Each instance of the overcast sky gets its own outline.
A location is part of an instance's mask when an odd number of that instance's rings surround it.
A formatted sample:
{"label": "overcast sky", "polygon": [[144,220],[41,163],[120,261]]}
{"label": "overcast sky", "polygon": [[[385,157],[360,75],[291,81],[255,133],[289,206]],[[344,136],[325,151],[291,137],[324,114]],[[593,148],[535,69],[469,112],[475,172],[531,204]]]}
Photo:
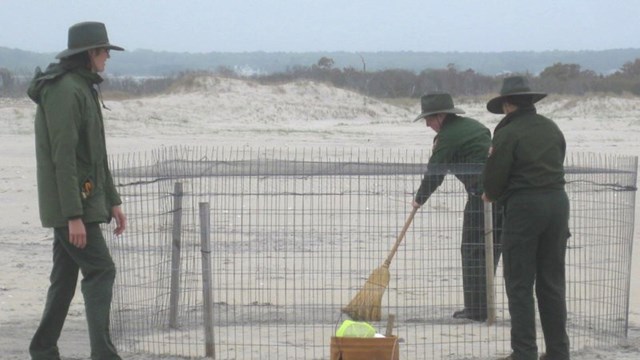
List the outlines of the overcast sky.
{"label": "overcast sky", "polygon": [[111,42],[128,50],[143,49],[197,53],[214,51],[229,52],[264,51],[306,52],[311,51],[455,51],[468,52],[571,50],[594,50],[628,48],[640,48],[640,1],[636,0],[318,0],[6,0],[0,0],[0,46],[40,52],[57,52],[66,49],[68,27],[73,23],[90,20],[106,22]]}

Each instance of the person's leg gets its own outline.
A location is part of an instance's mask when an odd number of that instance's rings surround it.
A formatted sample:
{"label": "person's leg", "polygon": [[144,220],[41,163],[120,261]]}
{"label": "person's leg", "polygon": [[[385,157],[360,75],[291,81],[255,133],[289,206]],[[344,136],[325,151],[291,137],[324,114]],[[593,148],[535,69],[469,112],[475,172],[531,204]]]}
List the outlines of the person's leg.
{"label": "person's leg", "polygon": [[69,250],[71,255],[78,264],[83,275],[81,287],[84,298],[86,315],[88,325],[92,359],[109,360],[121,359],[118,355],[116,349],[111,340],[109,327],[110,317],[110,309],[112,297],[112,291],[116,270],[101,230],[98,224],[86,224],[87,244],[83,250],[75,248]]}
{"label": "person's leg", "polygon": [[538,266],[536,285],[536,292],[540,317],[546,345],[546,353],[549,359],[554,359],[562,360],[569,359],[569,340],[566,330],[567,313],[566,304],[565,277],[565,256],[568,237],[570,236],[568,227],[569,209],[569,203],[565,192],[555,192],[548,195],[548,208],[550,224],[541,237],[537,258]]}
{"label": "person's leg", "polygon": [[464,299],[465,311],[467,312],[468,318],[479,321],[485,321],[487,316],[486,303],[486,279],[485,260],[484,237],[484,222],[483,203],[480,197],[470,195],[465,206],[463,222],[461,251],[463,282]]}
{"label": "person's leg", "polygon": [[60,336],[68,311],[71,302],[75,293],[77,283],[78,271],[78,267],[73,260],[67,253],[63,244],[68,244],[68,231],[66,228],[54,229],[53,254],[53,265],[50,277],[50,286],[48,290],[45,307],[40,324],[30,343],[29,351],[32,359],[58,359],[60,358],[57,342]]}
{"label": "person's leg", "polygon": [[519,360],[537,360],[537,350],[535,320],[535,311],[533,291],[536,269],[536,253],[538,244],[539,226],[541,215],[537,205],[531,196],[513,195],[508,201],[504,220],[503,237],[503,259],[505,283],[509,306],[509,311],[511,319],[511,344],[513,351],[513,358]]}

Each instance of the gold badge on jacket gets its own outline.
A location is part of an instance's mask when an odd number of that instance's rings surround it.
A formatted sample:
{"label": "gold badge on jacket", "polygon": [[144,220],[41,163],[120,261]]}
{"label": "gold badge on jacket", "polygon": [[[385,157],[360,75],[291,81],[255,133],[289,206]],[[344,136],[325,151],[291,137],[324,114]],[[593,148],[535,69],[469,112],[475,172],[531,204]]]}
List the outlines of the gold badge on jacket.
{"label": "gold badge on jacket", "polygon": [[90,179],[86,179],[82,185],[81,190],[81,194],[83,199],[87,199],[91,194],[93,190],[93,183]]}

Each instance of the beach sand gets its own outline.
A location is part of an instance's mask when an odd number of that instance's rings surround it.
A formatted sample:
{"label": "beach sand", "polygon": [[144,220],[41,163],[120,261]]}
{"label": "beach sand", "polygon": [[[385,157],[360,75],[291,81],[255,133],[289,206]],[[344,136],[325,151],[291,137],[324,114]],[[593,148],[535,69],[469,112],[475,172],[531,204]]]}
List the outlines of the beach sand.
{"label": "beach sand", "polygon": [[[434,133],[421,122],[411,122],[419,112],[418,101],[409,106],[399,106],[321,84],[302,82],[269,86],[238,80],[214,78],[202,78],[195,88],[177,90],[169,94],[143,98],[104,101],[111,110],[104,112],[109,154],[135,153],[175,145],[266,148],[346,148],[430,150]],[[28,359],[28,342],[37,326],[44,303],[51,264],[51,231],[40,227],[36,191],[33,125],[35,105],[27,98],[11,99],[1,98],[0,103],[0,197],[2,201],[0,214],[0,359]],[[581,97],[560,97],[551,95],[538,104],[538,111],[556,121],[565,134],[569,153],[585,152],[640,156],[640,97],[593,95]],[[589,349],[575,354],[574,359],[619,359],[628,360],[640,358],[640,262],[635,261],[632,266],[628,340],[621,345],[608,349]],[[71,308],[59,345],[66,359],[86,359],[89,353],[82,299],[78,292]],[[456,106],[493,129],[501,117],[486,112],[484,99],[456,99]],[[636,210],[634,259],[640,254],[640,211]],[[158,356],[125,354],[128,359],[154,359]]]}

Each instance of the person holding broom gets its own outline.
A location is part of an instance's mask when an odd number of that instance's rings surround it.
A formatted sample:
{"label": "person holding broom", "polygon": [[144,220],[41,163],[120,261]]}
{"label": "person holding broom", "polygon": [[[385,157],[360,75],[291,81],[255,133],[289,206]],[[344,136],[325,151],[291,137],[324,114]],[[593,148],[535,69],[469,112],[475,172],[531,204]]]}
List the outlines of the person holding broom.
{"label": "person holding broom", "polygon": [[[478,121],[468,117],[458,116],[465,111],[454,107],[451,95],[447,93],[431,93],[421,97],[421,113],[414,121],[425,119],[426,125],[437,133],[434,139],[432,153],[428,163],[427,170],[415,195],[412,204],[415,209],[419,209],[442,183],[447,173],[451,172],[462,182],[468,195],[464,211],[461,251],[464,300],[464,308],[453,313],[454,318],[482,322],[487,319],[486,282],[484,234],[484,206],[481,197],[483,191],[480,176],[482,167],[486,160],[491,141],[491,131]],[[498,231],[494,231],[494,269],[498,262],[500,251]],[[494,225],[499,221],[498,213],[494,209]]]}
{"label": "person holding broom", "polygon": [[539,359],[558,360],[569,360],[569,339],[566,329],[567,315],[565,273],[565,256],[570,233],[568,225],[570,206],[565,190],[564,163],[566,144],[563,133],[553,121],[537,113],[534,104],[545,97],[545,93],[531,91],[526,78],[519,76],[504,78],[500,95],[487,102],[488,111],[495,114],[506,114],[495,129],[491,150],[483,174],[484,189],[483,200],[488,201],[497,201],[504,204],[503,244],[504,248],[504,277],[511,321],[511,345],[513,353],[504,359],[519,360],[536,360],[538,355],[535,317],[534,286],[547,353]]}

